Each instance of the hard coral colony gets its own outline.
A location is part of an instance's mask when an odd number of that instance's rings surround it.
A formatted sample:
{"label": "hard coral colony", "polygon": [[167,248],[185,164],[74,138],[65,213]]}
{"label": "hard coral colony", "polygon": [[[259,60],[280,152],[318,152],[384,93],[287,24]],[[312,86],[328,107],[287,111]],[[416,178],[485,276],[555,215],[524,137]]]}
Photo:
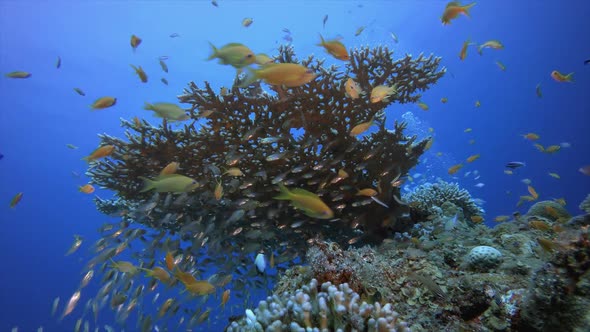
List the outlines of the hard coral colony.
{"label": "hard coral colony", "polygon": [[[189,294],[196,281],[192,275],[210,268],[218,269],[211,287],[223,285],[218,279],[228,275],[236,296],[244,297],[246,283],[261,283],[261,277],[239,268],[259,251],[271,257],[271,267],[275,256],[282,269],[291,265],[296,258],[304,256],[310,240],[324,236],[340,243],[377,243],[395,231],[412,227],[410,208],[401,201],[399,186],[393,184],[414,166],[430,141],[404,135],[405,123],[394,122],[392,129],[387,129],[384,108],[393,103],[412,103],[420,100],[420,94],[444,75],[445,69],[439,68],[440,57],[420,55],[416,57],[408,55],[394,62],[392,51],[385,46],[357,48],[350,52],[350,60],[342,67],[324,65],[325,61],[311,56],[298,61],[291,46],[281,46],[274,62],[298,64],[319,75],[307,83],[294,87],[270,86],[277,94],[264,91],[258,81],[242,88],[243,78],[239,77],[232,88],[219,96],[207,81],[202,88],[192,81],[179,98],[180,102],[190,105],[188,111],[191,120],[205,120],[201,127],[185,121],[180,129],[173,129],[166,117],[157,128],[144,121],[122,121],[126,139],[100,134],[102,146],[115,146],[108,158],[94,160],[87,172],[94,184],[114,191],[118,197],[110,200],[95,199],[98,209],[105,214],[122,216],[123,222],[104,226],[101,251],[89,264],[89,268],[108,260],[135,241],[147,241],[144,228],[134,225],[139,222],[156,232],[148,258],[151,263],[138,263],[141,269],[151,268],[163,253],[174,253],[173,280],[181,280]],[[343,87],[351,76],[364,91],[380,85],[397,87],[387,100],[372,103],[367,95],[352,100]],[[280,185],[323,203],[309,206],[296,200],[276,200]],[[369,122],[377,124],[376,131],[357,136],[349,134],[356,125]],[[188,326],[201,322],[209,311],[185,308],[192,316]],[[178,162],[176,174],[159,175],[172,162]],[[175,300],[162,308],[162,315],[183,304]],[[376,188],[375,195],[357,195],[359,188]],[[148,329],[154,324],[149,316],[142,319],[142,328]],[[320,218],[315,213],[314,205],[325,209]],[[231,274],[237,270],[240,277],[231,282]],[[127,237],[121,244],[115,239],[122,234]],[[293,136],[292,129],[301,133]]]}

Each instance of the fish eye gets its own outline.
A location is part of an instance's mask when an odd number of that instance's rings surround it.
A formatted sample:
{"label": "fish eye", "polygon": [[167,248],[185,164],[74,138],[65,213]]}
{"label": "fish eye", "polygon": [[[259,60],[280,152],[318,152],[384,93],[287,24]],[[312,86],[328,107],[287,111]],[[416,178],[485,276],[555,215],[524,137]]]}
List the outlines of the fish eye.
{"label": "fish eye", "polygon": [[251,54],[247,54],[246,56],[247,58],[251,58],[255,55]]}
{"label": "fish eye", "polygon": [[307,69],[306,72],[308,74],[313,74],[314,73],[312,69]]}

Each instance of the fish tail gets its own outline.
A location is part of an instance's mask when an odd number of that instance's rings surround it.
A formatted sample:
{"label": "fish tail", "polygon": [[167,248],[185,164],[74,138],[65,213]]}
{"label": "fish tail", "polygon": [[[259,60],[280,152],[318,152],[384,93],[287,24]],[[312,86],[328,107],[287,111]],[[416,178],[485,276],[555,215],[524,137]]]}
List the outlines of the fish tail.
{"label": "fish tail", "polygon": [[146,192],[150,190],[155,188],[155,181],[149,179],[145,177],[140,176],[139,178],[144,181],[144,187],[139,191],[142,192]]}
{"label": "fish tail", "polygon": [[145,102],[144,106],[144,110],[153,110],[153,105],[147,102]]}
{"label": "fish tail", "polygon": [[565,76],[566,80],[570,82],[574,82],[573,76],[574,72],[572,72],[570,73]]}
{"label": "fish tail", "polygon": [[463,6],[464,14],[469,17],[470,17],[470,10],[476,3],[477,2],[473,2],[473,3]]}
{"label": "fish tail", "polygon": [[280,194],[277,196],[273,197],[273,199],[282,200],[290,200],[291,198],[291,194],[289,190],[283,184],[279,183]]}
{"label": "fish tail", "polygon": [[258,80],[258,76],[255,70],[249,67],[246,67],[247,71],[248,71],[247,75],[245,79],[242,83],[238,85],[238,87],[243,88],[247,87]]}
{"label": "fish tail", "polygon": [[209,44],[211,48],[211,55],[205,60],[211,60],[217,57],[218,55],[218,50],[210,41]]}

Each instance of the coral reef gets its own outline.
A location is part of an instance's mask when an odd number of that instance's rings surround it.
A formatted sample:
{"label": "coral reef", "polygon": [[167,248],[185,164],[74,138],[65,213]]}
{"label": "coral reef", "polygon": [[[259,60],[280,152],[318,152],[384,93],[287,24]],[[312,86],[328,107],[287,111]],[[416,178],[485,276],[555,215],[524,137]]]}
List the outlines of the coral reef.
{"label": "coral reef", "polygon": [[373,304],[362,301],[359,295],[346,284],[333,285],[329,282],[319,285],[317,280],[312,279],[310,283],[292,293],[275,294],[260,302],[257,308],[253,311],[249,309],[241,320],[232,322],[227,328],[227,332],[240,331],[340,331],[376,331],[396,331],[409,332],[407,324],[399,319],[391,304],[381,305],[377,302]]}
{"label": "coral reef", "polygon": [[545,264],[534,273],[528,292],[523,301],[521,313],[522,319],[520,323],[523,329],[538,331],[571,331],[575,330],[586,331],[590,329],[590,320],[587,314],[590,308],[590,234],[587,226],[580,231],[571,231],[561,235],[557,243],[556,249],[549,262]]}
{"label": "coral reef", "polygon": [[[97,201],[98,208],[105,213],[122,215],[125,220],[142,223],[154,229],[167,229],[189,239],[200,233],[208,242],[228,246],[256,241],[260,244],[247,249],[275,248],[287,240],[292,241],[292,247],[304,251],[306,240],[321,234],[343,243],[354,237],[362,236],[361,242],[378,242],[392,231],[413,224],[406,216],[407,207],[399,203],[399,188],[389,185],[394,178],[405,175],[418,161],[429,141],[403,135],[405,124],[395,122],[392,129],[386,129],[384,111],[389,104],[415,102],[420,98],[420,93],[441,78],[446,70],[438,70],[440,58],[408,55],[397,61],[392,60],[392,51],[382,46],[373,49],[365,47],[352,51],[350,61],[342,71],[336,66],[324,67],[324,61],[311,56],[301,61],[297,60],[291,47],[281,47],[276,61],[302,64],[320,75],[313,81],[301,87],[287,89],[272,87],[278,94],[263,92],[259,83],[249,90],[235,86],[227,93],[218,96],[207,81],[202,88],[191,82],[179,100],[190,105],[189,114],[193,121],[175,130],[165,121],[156,128],[144,120],[131,122],[122,119],[126,140],[100,134],[102,144],[115,145],[115,150],[109,157],[92,163],[87,173],[96,185],[115,191],[117,198]],[[320,223],[292,208],[290,204],[272,199],[278,192],[278,183],[295,188],[302,188],[317,194],[335,211],[338,222]],[[180,162],[179,173],[197,180],[200,187],[191,192],[178,194],[140,192],[141,177],[154,178],[169,162]],[[397,92],[386,102],[371,103],[368,98],[352,99],[346,96],[342,85],[351,76],[365,91],[381,84],[390,85],[397,84]],[[359,137],[348,135],[355,125],[375,120],[376,131]],[[373,197],[355,195],[360,188],[376,188],[379,194]],[[229,167],[237,167],[244,175],[240,177],[225,174]],[[219,183],[220,197],[214,195]],[[338,176],[339,169],[347,176]]]}
{"label": "coral reef", "polygon": [[473,216],[479,216],[483,214],[483,209],[475,203],[468,191],[460,188],[457,183],[451,183],[440,180],[435,183],[428,183],[421,185],[408,194],[404,195],[403,199],[407,202],[422,215],[426,216],[436,214],[440,214],[440,210],[436,210],[445,206],[445,203],[451,203],[460,208],[463,216],[468,220]]}
{"label": "coral reef", "polygon": [[[465,226],[466,222],[460,218],[452,218],[454,227],[446,227],[448,216],[440,219],[425,220],[406,233],[384,241],[377,247],[344,248],[335,243],[318,240],[311,242],[306,257],[309,267],[291,273],[290,269],[277,285],[277,291],[291,292],[314,278],[320,282],[345,283],[367,303],[382,302],[392,303],[403,321],[407,321],[412,331],[491,331],[582,331],[588,329],[590,318],[586,313],[590,307],[590,256],[589,227],[567,222],[555,227],[534,227],[532,218],[517,218],[491,229],[481,225]],[[470,248],[481,254],[473,255],[472,261],[484,261],[490,264],[461,264],[462,258],[469,257]],[[492,248],[482,251],[476,248],[487,247]]]}

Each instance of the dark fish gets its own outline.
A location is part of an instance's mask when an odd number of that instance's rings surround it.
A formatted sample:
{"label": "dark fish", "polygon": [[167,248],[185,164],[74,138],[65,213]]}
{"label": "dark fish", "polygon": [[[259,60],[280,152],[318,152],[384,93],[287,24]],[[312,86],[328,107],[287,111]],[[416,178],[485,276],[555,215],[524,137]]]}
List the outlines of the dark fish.
{"label": "dark fish", "polygon": [[326,14],[323,19],[323,28],[325,28],[325,25],[328,19],[328,15]]}
{"label": "dark fish", "polygon": [[584,65],[590,64],[590,59],[588,59],[584,61]]}
{"label": "dark fish", "polygon": [[508,168],[514,169],[525,166],[526,164],[523,162],[514,161],[512,162],[508,162],[505,166]]}
{"label": "dark fish", "polygon": [[0,153],[0,160],[3,159],[4,155]]}
{"label": "dark fish", "polygon": [[58,70],[61,66],[61,57],[59,56],[57,58],[56,67]]}
{"label": "dark fish", "polygon": [[180,37],[180,34],[176,33],[172,33],[170,36],[170,38],[173,38]]}
{"label": "dark fish", "polygon": [[290,30],[287,28],[283,28],[282,31],[288,34],[291,34]]}

